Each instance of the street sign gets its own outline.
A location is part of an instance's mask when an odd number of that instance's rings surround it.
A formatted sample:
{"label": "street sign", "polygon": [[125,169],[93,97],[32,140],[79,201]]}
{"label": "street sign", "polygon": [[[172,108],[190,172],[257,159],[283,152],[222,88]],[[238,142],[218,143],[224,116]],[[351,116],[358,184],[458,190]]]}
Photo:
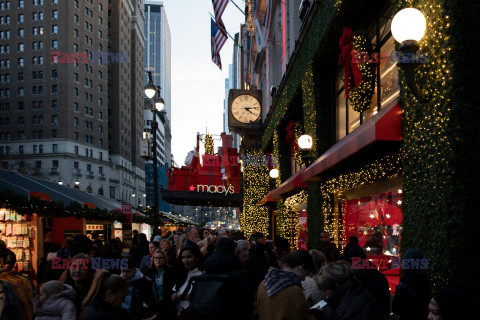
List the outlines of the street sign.
{"label": "street sign", "polygon": [[131,224],[132,222],[132,205],[130,204],[122,204],[122,213],[126,216],[126,220],[125,223],[127,224]]}

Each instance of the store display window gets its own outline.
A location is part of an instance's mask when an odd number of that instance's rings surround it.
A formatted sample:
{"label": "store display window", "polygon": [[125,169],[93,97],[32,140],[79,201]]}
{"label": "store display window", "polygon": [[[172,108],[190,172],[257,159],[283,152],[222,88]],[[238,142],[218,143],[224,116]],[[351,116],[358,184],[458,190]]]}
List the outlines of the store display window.
{"label": "store display window", "polygon": [[402,213],[401,209],[402,199],[402,190],[399,189],[371,196],[359,198],[341,202],[341,207],[344,233],[343,242],[343,247],[347,244],[348,240],[351,236],[357,236],[359,240],[359,244],[364,250],[368,258],[377,264],[379,268],[385,270],[391,267],[391,257],[398,257],[400,254],[400,244],[402,229],[401,225],[402,221]]}

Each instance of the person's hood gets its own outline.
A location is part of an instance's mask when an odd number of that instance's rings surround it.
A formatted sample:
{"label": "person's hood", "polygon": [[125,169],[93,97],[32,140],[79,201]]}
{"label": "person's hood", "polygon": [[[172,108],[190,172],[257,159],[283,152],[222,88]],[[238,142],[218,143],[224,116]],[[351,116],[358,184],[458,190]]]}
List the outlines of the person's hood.
{"label": "person's hood", "polygon": [[242,264],[240,259],[232,253],[221,251],[215,251],[212,256],[207,259],[205,263],[205,272],[208,274],[218,274],[227,273],[235,269],[242,268]]}
{"label": "person's hood", "polygon": [[50,296],[44,301],[38,300],[37,298],[37,303],[39,307],[52,305],[56,304],[57,301],[61,299],[68,299],[74,301],[77,295],[72,287],[73,286],[67,285],[69,284],[64,284],[64,290],[61,292],[54,294]]}
{"label": "person's hood", "polygon": [[144,277],[144,275],[140,272],[141,271],[137,268],[135,273],[132,279],[127,282],[130,284]]}
{"label": "person's hood", "polygon": [[291,286],[301,286],[301,281],[299,277],[294,273],[271,267],[268,271],[266,275],[264,280],[264,284],[266,289],[267,296],[272,296],[279,292],[285,288]]}

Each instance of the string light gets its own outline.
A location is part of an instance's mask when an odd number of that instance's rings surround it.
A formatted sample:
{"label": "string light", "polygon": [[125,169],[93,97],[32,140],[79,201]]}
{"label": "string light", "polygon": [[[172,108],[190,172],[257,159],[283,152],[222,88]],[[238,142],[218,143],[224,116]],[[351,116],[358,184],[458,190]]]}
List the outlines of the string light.
{"label": "string light", "polygon": [[204,147],[205,149],[205,154],[212,155],[214,154],[214,144],[213,139],[211,134],[206,134],[205,137]]}

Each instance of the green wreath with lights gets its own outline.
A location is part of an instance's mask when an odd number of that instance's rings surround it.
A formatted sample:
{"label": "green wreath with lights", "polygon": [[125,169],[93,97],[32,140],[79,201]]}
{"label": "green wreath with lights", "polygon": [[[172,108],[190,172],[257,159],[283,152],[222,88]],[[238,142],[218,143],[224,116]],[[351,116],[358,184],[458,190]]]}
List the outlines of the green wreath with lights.
{"label": "green wreath with lights", "polygon": [[375,91],[376,67],[376,63],[380,63],[380,60],[371,56],[373,52],[371,43],[368,39],[364,32],[358,32],[353,41],[355,56],[361,74],[362,80],[356,89],[354,85],[350,85],[349,96],[349,103],[356,112],[363,112],[369,109],[374,91]]}

